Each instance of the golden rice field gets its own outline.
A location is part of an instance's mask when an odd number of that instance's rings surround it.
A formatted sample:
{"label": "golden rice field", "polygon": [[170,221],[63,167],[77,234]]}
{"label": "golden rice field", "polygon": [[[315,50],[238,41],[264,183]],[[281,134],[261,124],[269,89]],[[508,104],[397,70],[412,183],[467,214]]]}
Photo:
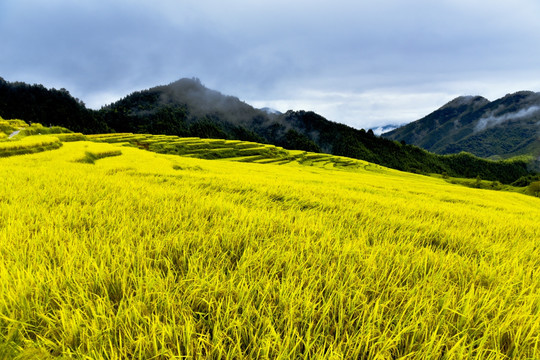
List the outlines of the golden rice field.
{"label": "golden rice field", "polygon": [[515,193],[481,190],[452,185],[440,179],[410,174],[373,166],[323,166],[315,162],[290,161],[283,165],[250,163],[160,154],[118,144],[81,141],[64,143],[59,149],[33,154],[0,158],[0,359],[536,359],[540,358],[540,199]]}

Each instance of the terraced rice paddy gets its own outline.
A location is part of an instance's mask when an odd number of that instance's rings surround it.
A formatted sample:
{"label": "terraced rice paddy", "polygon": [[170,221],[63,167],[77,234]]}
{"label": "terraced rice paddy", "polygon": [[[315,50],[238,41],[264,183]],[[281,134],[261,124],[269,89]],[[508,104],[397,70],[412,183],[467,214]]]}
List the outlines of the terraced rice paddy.
{"label": "terraced rice paddy", "polygon": [[312,153],[294,150],[287,150],[271,145],[235,140],[205,139],[194,137],[181,138],[176,136],[123,133],[119,134],[110,134],[90,135],[86,136],[90,141],[113,143],[133,146],[159,153],[170,154],[206,159],[223,159],[231,161],[250,162],[272,164],[270,163],[286,164],[292,162],[297,162],[309,165],[317,165],[323,167],[350,167],[355,168],[368,165],[369,163],[359,160],[326,154]]}

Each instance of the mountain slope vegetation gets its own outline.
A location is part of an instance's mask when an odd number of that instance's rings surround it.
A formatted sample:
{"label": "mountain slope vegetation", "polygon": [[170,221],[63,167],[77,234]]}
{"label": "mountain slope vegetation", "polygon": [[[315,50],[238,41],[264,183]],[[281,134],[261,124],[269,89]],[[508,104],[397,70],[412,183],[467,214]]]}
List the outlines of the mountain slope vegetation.
{"label": "mountain slope vegetation", "polygon": [[433,152],[441,154],[448,154],[466,151],[481,157],[507,158],[518,155],[529,155],[540,156],[540,93],[521,91],[491,102],[479,96],[458,97],[434,112],[419,120],[384,134],[386,138],[405,142],[419,146]]}
{"label": "mountain slope vegetation", "polygon": [[[0,115],[4,110],[11,117],[34,121],[45,119],[51,123],[69,127],[75,131],[90,133],[106,133],[112,131],[126,133],[155,134],[248,141],[270,144],[283,148],[332,154],[360,159],[400,170],[419,173],[444,173],[450,176],[476,178],[509,183],[528,175],[527,161],[519,160],[504,162],[493,162],[479,159],[469,154],[446,156],[435,155],[417,147],[375,136],[371,130],[367,131],[355,129],[348,126],[330,121],[315,113],[307,111],[289,111],[282,114],[256,109],[234,97],[225,95],[207,88],[197,79],[182,79],[171,84],[133,93],[118,101],[103,107],[100,111],[87,110],[81,102],[70,97],[67,91],[50,90],[51,95],[48,103],[41,100],[46,89],[41,86],[32,86],[3,82],[3,91],[12,93],[8,99],[0,102]],[[47,115],[40,115],[46,110],[52,111]],[[71,110],[75,112],[69,116],[64,114]],[[82,115],[82,120],[77,124],[77,117]],[[25,102],[26,97],[32,97],[31,101]]]}

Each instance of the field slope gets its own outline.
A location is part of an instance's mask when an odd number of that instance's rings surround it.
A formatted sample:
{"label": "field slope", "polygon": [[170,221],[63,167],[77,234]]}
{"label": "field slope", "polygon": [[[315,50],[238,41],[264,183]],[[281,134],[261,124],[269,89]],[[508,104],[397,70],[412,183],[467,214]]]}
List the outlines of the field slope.
{"label": "field slope", "polygon": [[540,199],[519,194],[475,189],[448,184],[444,180],[395,171],[365,163],[361,166],[318,166],[316,162],[287,161],[264,164],[160,154],[118,144],[79,141],[65,143],[59,149],[33,154],[0,158],[0,358],[17,359],[170,359],[315,358],[338,359],[499,359],[540,357]]}

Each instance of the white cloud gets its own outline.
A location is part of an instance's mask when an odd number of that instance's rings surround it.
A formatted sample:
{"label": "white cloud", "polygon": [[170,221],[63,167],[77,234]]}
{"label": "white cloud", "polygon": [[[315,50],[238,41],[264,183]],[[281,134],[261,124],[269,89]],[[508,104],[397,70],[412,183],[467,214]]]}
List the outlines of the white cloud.
{"label": "white cloud", "polygon": [[309,110],[314,111],[332,121],[344,123],[354,127],[367,129],[390,124],[401,125],[421,118],[451,99],[452,95],[441,93],[405,93],[385,91],[377,91],[361,93],[349,92],[328,92],[305,89],[299,91],[294,99],[277,99],[268,101],[262,100],[246,100],[258,107],[268,106],[283,112],[289,110]]}
{"label": "white cloud", "polygon": [[475,131],[480,131],[497,126],[503,123],[508,121],[520,119],[534,114],[540,110],[540,106],[531,106],[531,107],[514,112],[505,114],[500,116],[494,116],[484,117],[480,119],[475,127]]}

